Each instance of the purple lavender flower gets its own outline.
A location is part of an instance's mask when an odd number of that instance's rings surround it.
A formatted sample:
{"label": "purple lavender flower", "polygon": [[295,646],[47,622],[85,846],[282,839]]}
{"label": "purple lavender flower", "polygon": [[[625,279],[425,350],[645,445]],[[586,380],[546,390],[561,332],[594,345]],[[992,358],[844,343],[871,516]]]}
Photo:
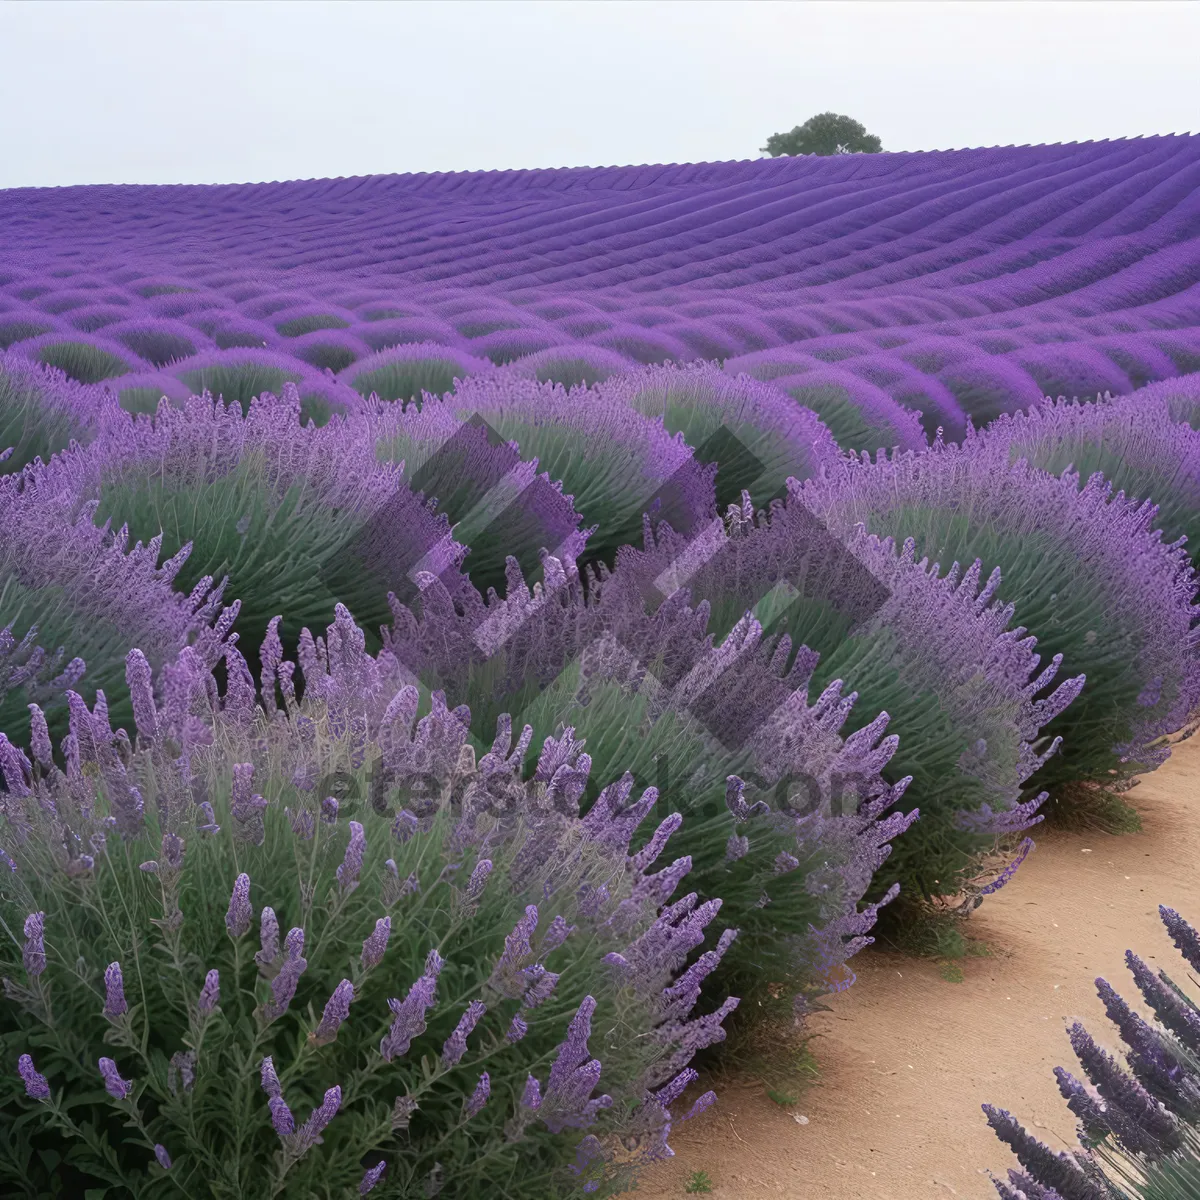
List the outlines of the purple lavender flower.
{"label": "purple lavender flower", "polygon": [[25,944],[23,950],[23,961],[26,972],[32,978],[40,976],[46,968],[46,957],[44,941],[44,925],[45,913],[39,911],[28,916],[24,923]]}
{"label": "purple lavender flower", "polygon": [[260,925],[260,951],[256,953],[255,960],[261,968],[271,969],[280,957],[279,927],[275,912],[271,907],[265,905],[261,912]]}
{"label": "purple lavender flower", "polygon": [[540,956],[544,958],[555,949],[564,943],[576,927],[568,925],[564,917],[556,915],[544,935],[539,952]]}
{"label": "purple lavender flower", "polygon": [[1182,1044],[1194,1053],[1200,1054],[1200,1015],[1193,1006],[1182,1001],[1175,991],[1166,981],[1165,972],[1156,976],[1140,958],[1131,951],[1126,951],[1126,962],[1142,994],[1160,1022],[1176,1036]]}
{"label": "purple lavender flower", "polygon": [[326,1091],[321,1105],[315,1109],[308,1120],[296,1133],[293,1153],[298,1156],[322,1141],[320,1134],[331,1122],[340,1108],[342,1095],[340,1086],[334,1086]]}
{"label": "purple lavender flower", "polygon": [[444,1044],[442,1052],[442,1065],[448,1069],[460,1062],[467,1050],[467,1039],[486,1011],[486,1006],[478,1001],[471,1001],[455,1029]]}
{"label": "purple lavender flower", "polygon": [[1009,1112],[986,1104],[982,1107],[990,1125],[1000,1139],[1010,1147],[1022,1166],[1039,1180],[1056,1191],[1063,1200],[1109,1200],[1107,1193],[1089,1179],[1074,1158],[1064,1153],[1055,1154],[1051,1149],[1030,1135]]}
{"label": "purple lavender flower", "polygon": [[284,960],[279,972],[271,982],[272,996],[271,1002],[263,1007],[263,1016],[269,1022],[276,1020],[283,1015],[294,996],[299,979],[306,969],[307,961],[302,956],[304,941],[303,929],[296,927],[289,931],[286,939]]}
{"label": "purple lavender flower", "polygon": [[127,1012],[128,1007],[124,994],[121,968],[119,962],[115,962],[106,967],[105,978],[106,997],[103,1015],[110,1019],[115,1019]]}
{"label": "purple lavender flower", "polygon": [[393,824],[392,831],[394,838],[402,844],[408,842],[414,835],[419,827],[419,822],[417,817],[406,809],[402,809],[397,815]]}
{"label": "purple lavender flower", "polygon": [[377,920],[372,934],[362,943],[361,967],[364,971],[372,969],[381,962],[386,951],[390,935],[391,925],[391,917],[384,917]]}
{"label": "purple lavender flower", "polygon": [[482,1072],[472,1094],[465,1103],[464,1113],[467,1120],[478,1114],[486,1104],[490,1096],[490,1078],[488,1072]]}
{"label": "purple lavender flower", "polygon": [[506,1034],[506,1038],[510,1043],[514,1043],[518,1042],[524,1038],[528,1031],[528,1024],[518,1012],[513,1018]]}
{"label": "purple lavender flower", "polygon": [[183,1092],[190,1092],[194,1086],[196,1057],[195,1052],[190,1050],[186,1052],[176,1052],[169,1060],[167,1080],[169,1089],[173,1095],[178,1095],[178,1086],[181,1077]]}
{"label": "purple lavender flower", "polygon": [[436,950],[431,950],[426,961],[426,972],[412,986],[404,1000],[389,999],[388,1004],[394,1016],[393,1022],[380,1045],[381,1054],[387,1063],[407,1052],[413,1039],[423,1034],[426,1028],[425,1015],[427,1009],[434,1003],[437,981],[443,962]]}
{"label": "purple lavender flower", "polygon": [[205,981],[199,997],[197,1007],[200,1014],[209,1014],[219,1005],[219,973],[217,969],[212,969],[207,973]]}
{"label": "purple lavender flower", "polygon": [[172,1166],[172,1161],[165,1147],[161,1144],[156,1144],[154,1148],[155,1156],[160,1166],[165,1170],[170,1170]]}
{"label": "purple lavender flower", "polygon": [[1200,973],[1200,934],[1174,910],[1164,906],[1159,906],[1160,916],[1174,944],[1192,968]]}
{"label": "purple lavender flower", "polygon": [[111,1058],[101,1057],[98,1061],[99,1069],[104,1081],[107,1092],[114,1098],[120,1100],[126,1099],[132,1090],[132,1083],[121,1079],[116,1064]]}
{"label": "purple lavender flower", "polygon": [[981,896],[993,894],[1002,888],[1011,880],[1030,852],[1034,849],[1036,844],[1032,838],[1025,837],[1022,841],[1018,851],[1012,861],[1008,863],[995,880],[981,888],[979,893]]}
{"label": "purple lavender flower", "polygon": [[269,1097],[281,1096],[281,1086],[273,1062],[273,1056],[265,1056],[260,1065],[260,1072],[261,1086]]}
{"label": "purple lavender flower", "polygon": [[294,1135],[295,1129],[294,1116],[280,1093],[270,1096],[268,1103],[274,1129],[282,1141]]}
{"label": "purple lavender flower", "polygon": [[469,902],[477,901],[482,894],[493,868],[493,862],[488,859],[481,859],[476,865],[470,877],[466,890],[466,897]]}
{"label": "purple lavender flower", "polygon": [[343,979],[337,986],[325,1006],[321,1020],[313,1034],[314,1044],[323,1045],[336,1040],[339,1027],[348,1017],[350,1005],[354,998],[354,985],[349,979]]}
{"label": "purple lavender flower", "polygon": [[387,1167],[386,1159],[381,1161],[366,1171],[359,1185],[359,1196],[364,1196],[372,1190],[384,1175]]}
{"label": "purple lavender flower", "polygon": [[612,1097],[605,1095],[593,1098],[592,1094],[599,1081],[602,1066],[598,1059],[590,1059],[588,1045],[591,1029],[591,1019],[596,1007],[596,1000],[588,995],[581,1003],[569,1027],[567,1038],[560,1044],[538,1112],[550,1132],[557,1134],[568,1128],[585,1128],[591,1124],[599,1110],[612,1106]]}
{"label": "purple lavender flower", "polygon": [[350,836],[343,862],[337,869],[337,878],[343,894],[349,894],[357,888],[365,850],[365,837],[364,828],[360,822],[349,821]]}
{"label": "purple lavender flower", "polygon": [[235,940],[245,936],[251,926],[252,912],[249,900],[250,880],[248,874],[242,873],[236,878],[225,920],[229,936]]}
{"label": "purple lavender flower", "polygon": [[538,1007],[550,998],[560,977],[559,974],[542,970],[532,981],[522,997],[522,1009],[531,1010]]}
{"label": "purple lavender flower", "polygon": [[538,910],[535,905],[526,906],[524,916],[519,919],[512,931],[505,939],[505,946],[489,980],[490,985],[502,994],[508,996],[519,995],[524,985],[519,979],[521,967],[532,952],[531,940],[538,924]]}
{"label": "purple lavender flower", "polygon": [[167,833],[162,836],[161,847],[161,855],[163,860],[171,870],[177,871],[181,869],[185,850],[185,840],[172,833]]}
{"label": "purple lavender flower", "polygon": [[339,805],[338,801],[335,797],[329,796],[323,799],[321,803],[321,815],[323,820],[328,824],[335,824],[339,813]]}
{"label": "purple lavender flower", "polygon": [[1101,1095],[1110,1105],[1118,1108],[1134,1122],[1167,1147],[1173,1149],[1180,1145],[1180,1135],[1176,1121],[1139,1083],[1119,1067],[1113,1058],[1099,1047],[1079,1022],[1074,1022],[1068,1031],[1070,1042],[1084,1070]]}
{"label": "purple lavender flower", "polygon": [[42,1101],[49,1100],[51,1093],[47,1079],[36,1071],[32,1058],[29,1054],[22,1054],[18,1062],[18,1071],[25,1085],[26,1093],[31,1099]]}

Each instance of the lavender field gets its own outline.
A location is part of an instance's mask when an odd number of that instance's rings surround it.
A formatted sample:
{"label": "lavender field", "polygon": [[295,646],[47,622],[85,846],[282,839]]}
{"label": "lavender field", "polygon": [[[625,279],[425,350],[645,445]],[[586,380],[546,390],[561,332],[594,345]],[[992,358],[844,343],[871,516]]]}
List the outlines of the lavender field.
{"label": "lavender field", "polygon": [[[0,191],[0,1046],[0,1195],[536,1197],[622,1194],[670,1150],[671,1129],[721,1101],[697,1083],[768,1027],[803,1027],[823,998],[853,985],[852,959],[879,935],[910,946],[928,929],[956,929],[1012,879],[1034,847],[1034,826],[1119,832],[1137,826],[1124,791],[1163,763],[1200,710],[1200,135],[1075,144],[665,166],[392,176],[230,186],[98,186]],[[1062,1090],[1087,1133],[1077,1158],[1048,1160],[991,1111],[1025,1172],[996,1185],[1004,1200],[1181,1200],[1200,1160],[1200,1016],[1177,988],[1136,977],[1162,1029],[1135,1034],[1132,1092],[1100,1061]],[[1192,966],[1196,933],[1171,909],[1171,934]],[[1134,1184],[1101,1170],[1110,1150],[1140,1174]]]}

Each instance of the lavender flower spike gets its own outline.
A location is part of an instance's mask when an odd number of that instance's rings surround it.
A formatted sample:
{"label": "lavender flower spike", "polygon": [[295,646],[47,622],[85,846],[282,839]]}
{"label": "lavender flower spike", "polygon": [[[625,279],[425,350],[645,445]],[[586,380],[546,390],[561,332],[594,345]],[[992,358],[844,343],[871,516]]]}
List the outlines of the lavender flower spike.
{"label": "lavender flower spike", "polygon": [[488,859],[482,859],[476,865],[470,877],[466,890],[467,899],[471,902],[478,900],[482,893],[493,868],[493,862]]}
{"label": "lavender flower spike", "polygon": [[429,955],[426,962],[426,973],[413,984],[404,1000],[389,999],[388,1004],[394,1015],[392,1025],[380,1044],[381,1056],[388,1062],[407,1052],[413,1039],[426,1030],[425,1012],[434,1002],[438,976],[444,962],[435,949]]}
{"label": "lavender flower spike", "polygon": [[304,944],[304,934],[301,928],[296,927],[289,931],[285,943],[285,958],[278,974],[271,983],[272,1001],[261,1010],[268,1023],[277,1019],[285,1012],[293,997],[300,977],[306,969],[307,961],[302,955]]}
{"label": "lavender flower spike", "polygon": [[365,1172],[358,1189],[360,1196],[364,1196],[371,1191],[384,1175],[387,1167],[387,1160],[382,1160],[375,1166],[370,1168]]}
{"label": "lavender flower spike", "polygon": [[340,1086],[334,1086],[326,1091],[321,1105],[313,1111],[309,1119],[296,1133],[293,1152],[297,1157],[322,1141],[320,1134],[330,1123],[340,1108],[342,1095]]}
{"label": "lavender flower spike", "polygon": [[24,924],[24,933],[26,940],[23,950],[23,961],[26,972],[32,978],[39,976],[46,969],[46,958],[44,942],[44,925],[45,913],[39,911],[28,916]]}
{"label": "lavender flower spike", "polygon": [[115,1019],[126,1013],[128,1008],[123,989],[123,979],[120,964],[115,962],[108,966],[105,973],[106,998],[103,1015],[111,1019]]}
{"label": "lavender flower spike", "polygon": [[509,1028],[506,1034],[506,1038],[510,1043],[514,1043],[518,1042],[524,1038],[528,1031],[528,1023],[518,1014],[513,1017]]}
{"label": "lavender flower spike", "polygon": [[199,997],[197,1006],[199,1013],[203,1015],[210,1014],[219,1005],[219,973],[217,969],[212,969],[207,973],[205,981]]}
{"label": "lavender flower spike", "polygon": [[389,941],[391,925],[390,917],[384,917],[377,920],[374,930],[370,936],[364,940],[362,947],[361,966],[364,971],[372,969],[382,961]]}
{"label": "lavender flower spike", "polygon": [[265,905],[261,912],[260,923],[260,939],[261,948],[254,958],[261,968],[272,968],[280,956],[279,927],[276,915],[273,909]]}
{"label": "lavender flower spike", "polygon": [[18,1071],[25,1085],[26,1093],[31,1099],[42,1101],[48,1100],[51,1094],[47,1078],[36,1071],[32,1058],[28,1053],[20,1056],[18,1063]]}
{"label": "lavender flower spike", "polygon": [[236,879],[225,921],[230,937],[236,940],[244,936],[250,928],[252,913],[249,898],[250,880],[248,874],[242,873]]}
{"label": "lavender flower spike", "polygon": [[337,986],[325,1006],[321,1021],[311,1036],[316,1045],[324,1045],[336,1040],[339,1027],[348,1017],[350,1005],[354,998],[354,985],[349,979],[343,979]]}
{"label": "lavender flower spike", "polygon": [[293,1115],[280,1093],[270,1097],[268,1105],[271,1114],[273,1127],[281,1140],[291,1137],[295,1131],[295,1125]]}
{"label": "lavender flower spike", "polygon": [[448,1069],[460,1062],[467,1050],[467,1039],[486,1011],[486,1006],[478,1001],[471,1001],[454,1031],[444,1044],[442,1052],[442,1065]]}
{"label": "lavender flower spike", "polygon": [[1200,972],[1200,934],[1174,910],[1160,905],[1159,910],[1160,916],[1176,947],[1194,970]]}
{"label": "lavender flower spike", "polygon": [[260,1066],[260,1075],[262,1087],[269,1097],[281,1096],[281,1086],[273,1062],[273,1056],[265,1056]]}
{"label": "lavender flower spike", "polygon": [[103,1057],[98,1060],[99,1069],[104,1081],[107,1092],[115,1099],[122,1100],[127,1098],[132,1090],[133,1084],[120,1078],[114,1059]]}
{"label": "lavender flower spike", "polygon": [[466,1102],[464,1111],[467,1120],[478,1114],[486,1104],[490,1096],[490,1078],[488,1072],[482,1072],[475,1089],[471,1096]]}
{"label": "lavender flower spike", "polygon": [[172,1162],[166,1148],[161,1144],[156,1144],[154,1148],[155,1156],[160,1166],[165,1170],[170,1170],[172,1166]]}
{"label": "lavender flower spike", "polygon": [[360,822],[349,821],[350,836],[343,862],[338,868],[336,873],[339,885],[343,894],[349,894],[357,888],[365,850],[365,837],[364,828]]}

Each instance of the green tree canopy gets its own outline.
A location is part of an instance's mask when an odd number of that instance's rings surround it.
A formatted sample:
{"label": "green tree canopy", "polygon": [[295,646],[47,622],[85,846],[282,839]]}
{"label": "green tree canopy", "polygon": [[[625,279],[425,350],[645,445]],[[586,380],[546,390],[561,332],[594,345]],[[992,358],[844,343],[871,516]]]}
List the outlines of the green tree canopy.
{"label": "green tree canopy", "polygon": [[826,112],[815,116],[788,132],[772,134],[761,151],[772,156],[793,155],[828,155],[858,153],[877,153],[883,150],[879,136],[869,134],[861,123],[847,116]]}

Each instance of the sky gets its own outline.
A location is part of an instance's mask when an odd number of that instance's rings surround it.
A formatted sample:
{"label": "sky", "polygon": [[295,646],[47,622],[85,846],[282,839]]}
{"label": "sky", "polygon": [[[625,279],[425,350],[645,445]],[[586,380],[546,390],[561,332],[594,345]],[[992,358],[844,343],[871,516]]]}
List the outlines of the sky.
{"label": "sky", "polygon": [[1200,130],[1200,3],[1153,0],[941,0],[837,0],[831,3],[688,0],[352,2],[108,0],[7,0],[0,11],[0,188],[101,183],[229,183],[395,173],[720,161],[759,157],[766,138],[827,110],[859,119],[891,151],[1077,141]]}

